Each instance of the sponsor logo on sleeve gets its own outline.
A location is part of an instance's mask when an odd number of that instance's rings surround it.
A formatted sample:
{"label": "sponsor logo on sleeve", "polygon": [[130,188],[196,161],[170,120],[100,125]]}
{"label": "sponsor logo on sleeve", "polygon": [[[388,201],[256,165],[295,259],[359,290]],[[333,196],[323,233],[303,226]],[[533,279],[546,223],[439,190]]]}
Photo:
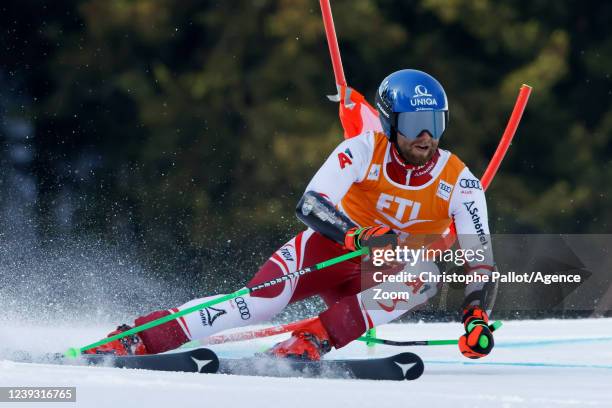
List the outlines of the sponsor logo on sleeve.
{"label": "sponsor logo on sleeve", "polygon": [[351,165],[353,156],[351,151],[348,148],[343,152],[338,153],[338,158],[341,169],[344,169],[347,165]]}
{"label": "sponsor logo on sleeve", "polygon": [[475,179],[461,178],[459,184],[461,188],[464,188],[475,189],[482,190],[482,188],[479,180]]}
{"label": "sponsor logo on sleeve", "polygon": [[379,179],[380,171],[380,165],[378,164],[373,164],[370,168],[367,178],[367,180],[374,180],[374,181]]}
{"label": "sponsor logo on sleeve", "polygon": [[443,180],[440,180],[437,191],[436,195],[441,198],[447,201],[449,200],[453,187],[452,185],[448,183]]}
{"label": "sponsor logo on sleeve", "polygon": [[479,208],[476,206],[474,201],[471,201],[463,203],[471,217],[475,231],[478,237],[481,244],[485,245],[488,243],[486,235],[483,228],[480,217],[479,212]]}

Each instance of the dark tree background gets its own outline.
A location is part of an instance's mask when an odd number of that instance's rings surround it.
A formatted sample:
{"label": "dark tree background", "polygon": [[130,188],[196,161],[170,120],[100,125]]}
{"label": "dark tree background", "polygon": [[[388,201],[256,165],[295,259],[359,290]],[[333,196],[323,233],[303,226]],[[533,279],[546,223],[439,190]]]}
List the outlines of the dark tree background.
{"label": "dark tree background", "polygon": [[[174,1],[168,0],[11,0],[0,3],[0,105],[2,235],[18,239],[27,233],[40,242],[85,239],[137,248],[145,265],[173,275],[209,273],[225,258],[225,267],[213,270],[229,279],[225,287],[244,280],[276,246],[302,228],[293,215],[294,205],[314,172],[342,137],[336,106],[324,97],[336,90],[317,0]],[[478,174],[482,173],[498,142],[521,83],[531,84],[534,90],[518,134],[488,194],[491,227],[494,232],[604,233],[610,231],[612,171],[612,47],[610,2],[551,1],[433,0],[411,1],[355,0],[331,2],[348,82],[371,100],[377,85],[390,71],[410,67],[427,71],[443,82],[450,99],[451,124],[441,143],[456,153]]]}

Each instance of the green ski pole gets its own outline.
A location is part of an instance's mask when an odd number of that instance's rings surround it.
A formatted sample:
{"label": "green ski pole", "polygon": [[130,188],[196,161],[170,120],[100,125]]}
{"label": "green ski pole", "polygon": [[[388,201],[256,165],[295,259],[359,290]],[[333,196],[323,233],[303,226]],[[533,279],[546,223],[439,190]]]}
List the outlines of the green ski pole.
{"label": "green ski pole", "polygon": [[369,347],[374,347],[376,343],[375,342],[371,342],[370,339],[376,339],[376,328],[374,327],[368,330],[363,338],[365,338],[366,345]]}
{"label": "green ski pole", "polygon": [[[362,341],[367,343],[365,344],[380,344],[394,346],[426,346],[449,345],[454,345],[458,344],[458,340],[455,339],[451,340],[433,340],[411,341],[399,341],[383,339],[372,337],[367,335],[358,338],[357,340]],[[503,324],[501,321],[496,321],[488,326],[492,332],[499,329]]]}
{"label": "green ski pole", "polygon": [[178,318],[187,314],[213,306],[228,300],[243,296],[262,289],[282,283],[314,271],[319,270],[368,253],[368,247],[357,250],[319,263],[315,265],[298,270],[283,276],[260,284],[249,288],[247,287],[234,292],[206,302],[193,306],[174,314],[168,315],[112,336],[102,339],[98,341],[79,348],[71,347],[64,354],[66,357],[75,358],[85,351],[90,349],[134,334]]}

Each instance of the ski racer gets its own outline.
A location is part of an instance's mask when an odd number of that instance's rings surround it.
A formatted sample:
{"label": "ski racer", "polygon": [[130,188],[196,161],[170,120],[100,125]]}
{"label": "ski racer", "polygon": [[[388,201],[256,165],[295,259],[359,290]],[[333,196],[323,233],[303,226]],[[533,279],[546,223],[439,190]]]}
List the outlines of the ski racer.
{"label": "ski racer", "polygon": [[[375,104],[380,121],[378,129],[368,130],[339,144],[311,180],[296,207],[296,215],[308,227],[278,249],[261,267],[246,286],[251,287],[283,275],[369,245],[375,241],[377,247],[398,245],[419,234],[443,236],[454,221],[460,248],[482,249],[486,255],[482,261],[466,263],[466,273],[490,275],[494,268],[489,232],[485,195],[479,181],[458,157],[437,147],[449,121],[448,101],[444,89],[436,79],[422,71],[407,69],[392,73],[384,79],[377,91]],[[439,290],[436,285],[412,285],[412,296],[407,300],[372,302],[372,291],[377,287],[375,282],[363,284],[360,262],[347,261],[301,276],[296,279],[209,307],[127,337],[90,349],[85,353],[110,353],[119,355],[160,353],[178,347],[191,340],[204,338],[223,330],[267,321],[280,312],[289,304],[317,295],[325,301],[327,309],[292,333],[290,338],[275,345],[266,353],[280,357],[294,357],[318,360],[333,348],[343,347],[373,327],[387,323],[427,302]],[[487,308],[492,288],[487,284],[474,282],[466,285],[462,316],[464,331],[459,340],[460,351],[468,358],[480,358],[490,353],[495,342],[488,326]],[[156,311],[134,319],[137,326],[220,296],[216,295],[206,298],[196,299],[176,308]],[[121,325],[108,336],[130,329],[129,325]]]}

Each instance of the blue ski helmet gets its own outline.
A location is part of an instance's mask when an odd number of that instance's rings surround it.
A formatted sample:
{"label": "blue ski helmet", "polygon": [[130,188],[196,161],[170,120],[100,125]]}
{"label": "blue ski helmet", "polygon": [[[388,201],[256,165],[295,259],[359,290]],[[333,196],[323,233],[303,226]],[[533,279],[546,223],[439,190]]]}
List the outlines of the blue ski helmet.
{"label": "blue ski helmet", "polygon": [[410,69],[404,69],[391,74],[383,80],[375,96],[375,103],[384,133],[391,141],[395,141],[398,133],[407,138],[414,139],[423,131],[427,131],[434,139],[439,140],[445,130],[449,120],[448,103],[445,91],[440,83],[430,75],[422,71]]}

